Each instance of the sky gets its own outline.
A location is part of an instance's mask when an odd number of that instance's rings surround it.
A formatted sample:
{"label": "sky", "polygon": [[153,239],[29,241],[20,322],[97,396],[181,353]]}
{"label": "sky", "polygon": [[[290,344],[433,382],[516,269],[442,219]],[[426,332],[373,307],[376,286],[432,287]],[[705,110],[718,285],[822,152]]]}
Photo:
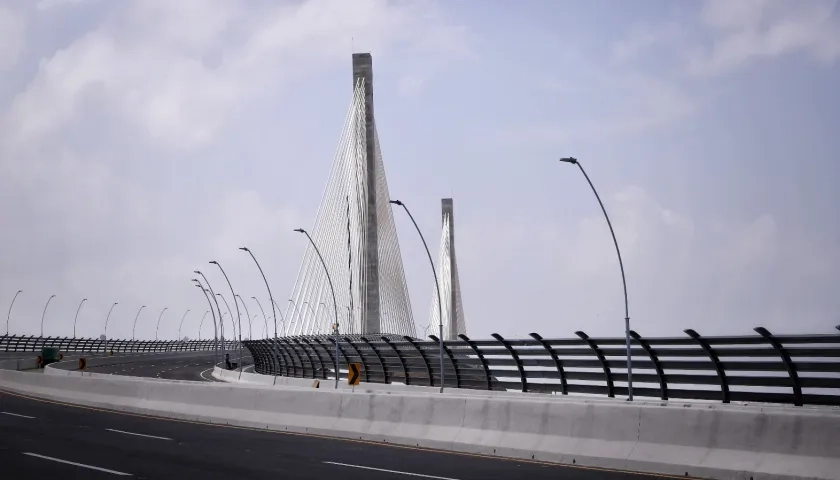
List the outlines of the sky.
{"label": "sky", "polygon": [[[208,260],[219,260],[241,297],[269,298],[255,265],[238,247],[248,246],[261,262],[280,306],[289,298],[306,244],[292,229],[313,224],[352,95],[351,53],[368,51],[373,55],[375,113],[391,196],[406,202],[435,250],[441,227],[440,198],[453,197],[458,265],[468,335],[564,338],[581,329],[592,336],[623,336],[624,311],[621,278],[611,236],[595,198],[577,167],[556,161],[569,155],[579,159],[597,188],[613,221],[626,269],[631,327],[644,336],[681,336],[687,327],[706,335],[750,334],[757,325],[776,333],[831,333],[840,322],[840,192],[836,185],[840,177],[840,8],[835,1],[595,1],[525,0],[516,3],[487,1],[202,1],[0,0],[0,305],[3,315],[19,289],[10,317],[10,333],[38,335],[46,299],[55,294],[44,316],[44,335],[69,336],[80,300],[88,298],[78,317],[77,336],[103,334],[109,307],[117,301],[107,327],[108,337],[130,338],[136,313],[145,304],[136,327],[137,338],[159,338],[174,338],[187,308],[182,334],[196,338],[207,300],[190,282],[197,267],[231,300],[223,276]],[[424,327],[434,288],[427,258],[409,220],[395,216],[416,323]],[[212,333],[208,316],[201,338]]]}

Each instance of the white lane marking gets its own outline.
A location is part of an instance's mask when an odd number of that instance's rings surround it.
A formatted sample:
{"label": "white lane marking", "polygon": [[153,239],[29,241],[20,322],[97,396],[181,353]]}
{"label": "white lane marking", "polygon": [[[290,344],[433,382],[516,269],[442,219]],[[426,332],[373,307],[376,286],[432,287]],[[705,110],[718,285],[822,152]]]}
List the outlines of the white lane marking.
{"label": "white lane marking", "polygon": [[428,475],[415,473],[384,469],[371,467],[348,464],[335,462],[326,461],[322,463],[348,467],[382,472],[399,474],[403,475],[434,479],[443,480],[459,480],[449,477],[445,477]]}
{"label": "white lane marking", "polygon": [[113,432],[125,434],[138,436],[156,439],[172,441],[172,439],[167,437],[163,437],[150,435],[131,432],[114,429],[105,428],[107,429],[106,430]]}
{"label": "white lane marking", "polygon": [[25,418],[32,419],[37,418],[35,417],[26,415],[2,411],[4,412],[0,412],[1,413],[7,415]]}
{"label": "white lane marking", "polygon": [[209,382],[213,382],[213,380],[208,379],[203,375],[207,372],[212,370],[214,368],[212,367],[201,372],[200,375],[202,379]]}
{"label": "white lane marking", "polygon": [[78,463],[60,459],[29,452],[23,452],[24,455],[26,455],[52,461],[76,466],[109,473],[122,476],[132,476],[132,474],[116,471],[94,466]]}

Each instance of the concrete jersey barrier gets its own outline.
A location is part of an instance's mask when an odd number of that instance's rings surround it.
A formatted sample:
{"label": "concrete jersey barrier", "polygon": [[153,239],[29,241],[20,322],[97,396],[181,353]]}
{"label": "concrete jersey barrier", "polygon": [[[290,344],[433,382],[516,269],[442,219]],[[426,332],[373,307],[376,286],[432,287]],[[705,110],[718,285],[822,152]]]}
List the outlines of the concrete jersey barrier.
{"label": "concrete jersey barrier", "polygon": [[654,403],[612,401],[590,402],[575,399],[490,397],[394,393],[357,393],[329,388],[280,388],[193,382],[177,382],[88,376],[38,375],[24,372],[0,371],[0,386],[5,389],[68,402],[158,416],[285,431],[303,432],[543,461],[725,479],[837,479],[840,466],[840,409],[769,408],[701,405],[662,405]]}

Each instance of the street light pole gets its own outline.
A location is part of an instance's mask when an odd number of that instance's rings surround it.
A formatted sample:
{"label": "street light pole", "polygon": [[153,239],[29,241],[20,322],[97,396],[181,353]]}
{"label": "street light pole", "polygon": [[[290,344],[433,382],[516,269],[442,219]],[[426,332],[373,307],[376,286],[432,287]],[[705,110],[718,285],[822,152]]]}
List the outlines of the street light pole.
{"label": "street light pole", "polygon": [[133,324],[132,333],[132,341],[134,341],[136,337],[135,336],[136,323],[142,310],[147,307],[144,305],[142,306],[141,306],[137,313]]}
{"label": "street light pole", "polygon": [[[270,334],[269,327],[268,329],[267,322],[267,318],[263,309],[258,299],[254,296],[250,297],[255,300],[258,305],[259,308],[264,319],[265,327],[265,339],[266,337],[267,339]],[[275,332],[275,338],[277,338],[276,335],[276,329]],[[275,324],[275,330],[276,328],[276,322]]]}
{"label": "street light pole", "polygon": [[623,286],[625,313],[625,333],[627,364],[628,388],[628,401],[633,401],[632,372],[632,362],[630,338],[630,322],[626,278],[618,242],[613,228],[610,219],[597,191],[584,169],[581,163],[574,157],[566,157],[559,160],[563,162],[577,165],[587,181],[593,192],[601,208],[607,223],[614,242],[620,268]]}
{"label": "street light pole", "polygon": [[249,339],[253,339],[252,327],[251,322],[251,318],[248,310],[243,299],[238,295],[239,294],[235,295],[235,302],[237,298],[242,304],[246,312],[246,317],[248,318],[249,322]]}
{"label": "street light pole", "polygon": [[[273,314],[274,331],[275,335],[274,336],[275,340],[274,345],[276,354],[279,355],[279,351],[276,342],[278,337],[277,332],[276,315],[275,304],[272,293],[270,289],[269,284],[263,270],[254,255],[252,251],[247,247],[240,247],[240,249],[249,253],[256,264],[264,280],[264,282],[268,291]],[[266,318],[264,310],[263,312],[263,317],[266,322]],[[276,374],[274,381],[276,384]],[[261,312],[263,308],[260,306]],[[256,297],[251,297],[254,298],[256,301]],[[258,299],[257,301],[258,305],[259,303]],[[277,371],[275,368],[275,372]]]}
{"label": "street light pole", "polygon": [[79,313],[82,306],[87,299],[83,298],[78,307],[74,318],[73,331],[73,337],[75,340],[76,336],[76,322],[78,318]]}
{"label": "street light pole", "polygon": [[[439,357],[441,376],[440,392],[443,393],[445,376],[444,373],[444,362],[443,358],[444,352],[443,343],[444,341],[442,319],[442,299],[439,287],[439,284],[433,260],[424,237],[420,229],[406,205],[399,200],[389,200],[389,203],[403,207],[414,225],[420,237],[425,249],[432,268],[438,300],[439,320]],[[455,320],[451,317],[450,322]],[[456,312],[452,312],[453,317]]]}
{"label": "street light pole", "polygon": [[159,318],[157,322],[156,330],[156,334],[155,339],[157,342],[158,338],[158,334],[160,322],[162,318],[163,313],[168,309],[168,307],[164,307],[159,316]]}
{"label": "street light pole", "polygon": [[[221,338],[221,351],[225,351],[226,347],[225,343],[223,322],[222,313],[219,306],[215,293],[205,275],[200,271],[197,270],[193,272],[198,275],[201,275],[204,280],[216,306],[216,308],[219,314],[219,326],[218,324],[219,331],[218,333]],[[200,286],[201,286],[201,282],[196,279],[192,279]],[[212,311],[212,304],[211,309]]]}
{"label": "street light pole", "polygon": [[[263,278],[270,297],[270,302],[272,305],[272,309],[274,318],[276,318],[275,303],[266,277],[260,265],[251,250],[247,247],[242,247],[239,249],[249,253],[256,264]],[[277,338],[277,332],[276,321],[275,324],[275,338]],[[264,311],[263,313],[263,317],[266,318]],[[262,309],[261,305],[260,307],[261,311]],[[252,298],[256,300],[253,296]],[[259,304],[258,299],[257,302]]]}
{"label": "street light pole", "polygon": [[43,339],[43,327],[45,314],[47,310],[47,308],[51,301],[56,295],[55,294],[50,296],[45,306],[44,310],[42,314],[41,325],[41,333],[40,335]]}
{"label": "street light pole", "polygon": [[310,243],[315,250],[324,268],[330,287],[333,300],[335,320],[334,328],[335,342],[335,388],[338,389],[339,369],[339,323],[337,311],[337,305],[333,283],[326,264],[317,246],[307,231],[301,228],[295,230],[296,232],[305,234]]}
{"label": "street light pole", "polygon": [[198,338],[199,342],[201,340],[200,336],[201,334],[201,330],[203,326],[203,323],[205,319],[207,314],[211,312],[208,310],[203,314],[198,331]]}
{"label": "street light pole", "polygon": [[104,326],[105,346],[105,352],[107,355],[108,349],[108,345],[107,328],[108,322],[112,311],[117,304],[118,306],[118,302],[114,302],[109,311],[106,317],[105,328]]}
{"label": "street light pole", "polygon": [[[219,346],[219,328],[217,324],[216,319],[215,312],[213,308],[213,304],[210,300],[208,294],[208,290],[204,288],[202,284],[196,279],[191,279],[196,283],[195,286],[201,289],[207,300],[210,308],[209,312],[211,313],[214,325],[214,367],[218,364]],[[200,328],[199,330],[199,338],[200,336]]]}
{"label": "street light pole", "polygon": [[12,310],[12,308],[17,297],[21,292],[22,294],[22,290],[18,290],[14,296],[9,308],[7,316],[6,331],[6,336],[10,335],[9,334],[9,324],[10,314]]}
{"label": "street light pole", "polygon": [[178,337],[177,338],[179,342],[181,339],[181,329],[185,318],[188,313],[189,313],[190,309],[187,309],[184,315],[183,316],[181,321],[179,325],[178,333]]}
{"label": "street light pole", "polygon": [[239,357],[240,377],[241,379],[242,367],[242,332],[241,317],[239,309],[238,304],[235,299],[236,295],[232,287],[232,285],[226,273],[222,267],[216,260],[208,262],[211,264],[215,264],[222,272],[228,284],[231,291],[232,296],[234,296],[234,301],[237,313],[237,318],[239,325]]}

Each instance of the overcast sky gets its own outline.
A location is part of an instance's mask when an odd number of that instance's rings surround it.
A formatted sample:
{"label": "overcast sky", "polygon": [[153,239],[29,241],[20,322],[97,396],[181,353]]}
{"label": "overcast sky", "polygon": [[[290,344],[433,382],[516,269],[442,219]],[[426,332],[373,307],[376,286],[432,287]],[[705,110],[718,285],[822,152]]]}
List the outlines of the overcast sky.
{"label": "overcast sky", "polygon": [[[835,1],[520,1],[385,2],[375,1],[192,1],[0,0],[0,307],[4,318],[15,291],[22,289],[11,315],[11,332],[37,335],[45,301],[56,293],[45,319],[45,334],[70,335],[79,300],[89,298],[78,319],[78,335],[101,335],[110,304],[117,301],[108,329],[109,336],[129,337],[137,309],[144,304],[136,336],[154,339],[157,316],[167,306],[159,336],[173,339],[185,309],[190,309],[182,334],[195,337],[207,301],[190,282],[194,268],[202,269],[233,306],[224,279],[208,260],[221,261],[242,297],[258,296],[268,306],[264,285],[250,258],[236,247],[248,245],[262,262],[280,306],[290,295],[306,241],[291,229],[312,226],[351,98],[351,52],[372,52],[377,125],[392,197],[406,201],[436,250],[440,231],[440,198],[454,197],[457,249],[468,335],[570,337],[576,329],[595,335],[622,336],[624,314],[619,270],[607,226],[584,178],[574,166],[556,162],[560,156],[575,156],[584,163],[611,214],[624,255],[633,328],[643,335],[679,335],[687,327],[704,334],[742,334],[761,324],[773,332],[830,333],[840,321],[840,134],[840,9]],[[416,323],[426,323],[433,287],[425,253],[408,219],[396,215]]]}

